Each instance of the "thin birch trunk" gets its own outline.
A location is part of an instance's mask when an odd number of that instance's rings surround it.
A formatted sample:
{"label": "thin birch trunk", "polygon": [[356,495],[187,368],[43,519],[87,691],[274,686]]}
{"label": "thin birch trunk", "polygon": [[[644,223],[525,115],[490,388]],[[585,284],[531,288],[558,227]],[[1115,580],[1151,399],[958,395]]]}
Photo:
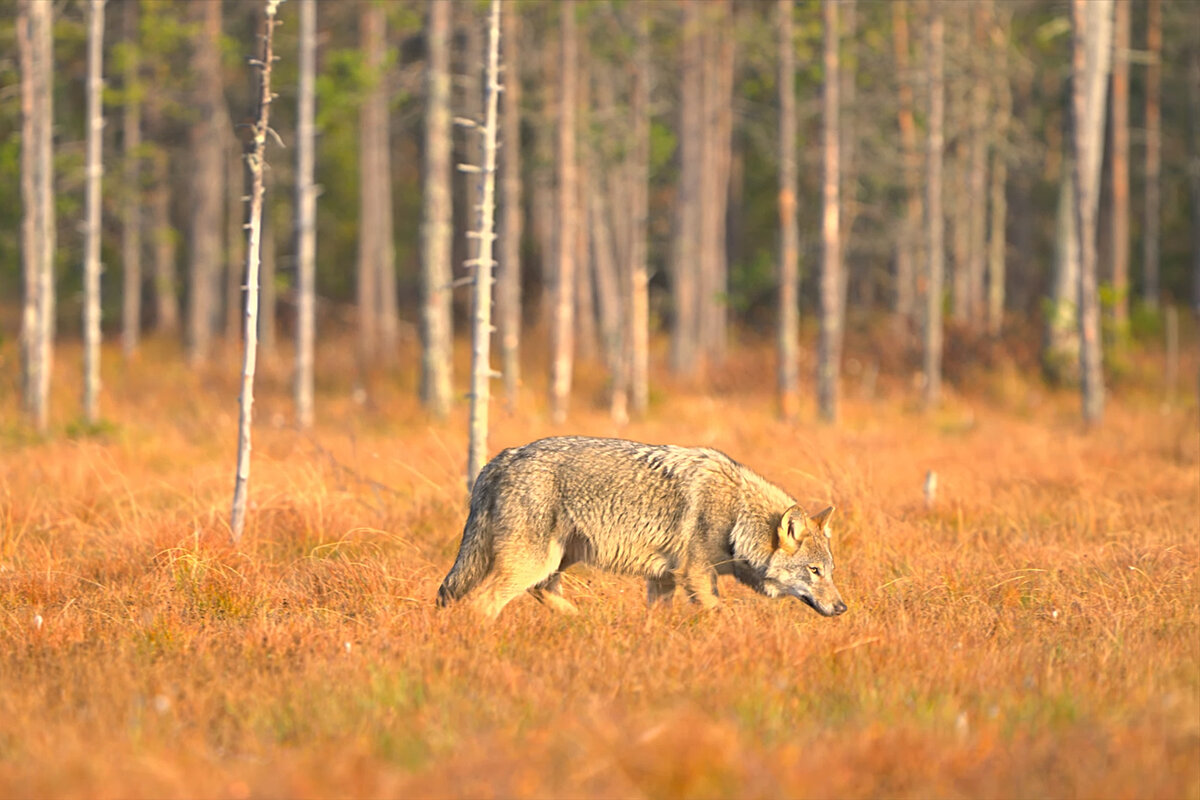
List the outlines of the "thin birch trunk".
{"label": "thin birch trunk", "polygon": [[193,212],[190,239],[188,343],[188,360],[194,366],[204,362],[209,358],[217,304],[221,254],[221,217],[223,174],[223,146],[225,130],[220,124],[220,110],[224,103],[221,83],[219,42],[222,26],[221,3],[199,3],[200,24],[195,35],[195,67],[197,83],[196,101],[200,120],[192,127],[192,152],[194,156],[192,175]]}
{"label": "thin birch trunk", "polygon": [[264,190],[265,151],[269,125],[269,115],[272,98],[270,82],[273,63],[273,38],[278,0],[266,0],[262,56],[257,65],[260,71],[259,107],[253,129],[252,150],[246,155],[251,179],[250,206],[246,253],[246,294],[244,340],[244,356],[240,395],[237,464],[230,525],[233,544],[237,545],[243,535],[247,506],[247,488],[250,468],[252,409],[257,350],[257,315],[260,239]]}
{"label": "thin birch trunk", "polygon": [[424,140],[425,170],[422,178],[424,198],[421,231],[421,319],[422,341],[421,395],[423,404],[436,417],[444,419],[450,408],[452,371],[451,258],[453,235],[451,185],[451,137],[449,47],[451,5],[441,0],[430,0],[427,6],[426,40],[428,51]]}
{"label": "thin birch trunk", "polygon": [[839,193],[840,174],[839,159],[839,109],[838,8],[836,0],[822,0],[824,39],[823,61],[824,69],[822,104],[823,158],[822,265],[820,281],[820,325],[817,360],[817,396],[819,417],[826,422],[835,422],[838,414],[838,388],[841,332],[840,308],[841,302],[841,274],[842,267],[839,216],[840,212]]}
{"label": "thin birch trunk", "polygon": [[364,54],[365,67],[370,80],[376,84],[368,90],[359,110],[360,226],[357,273],[358,352],[360,369],[364,374],[377,358],[379,347],[379,264],[382,253],[382,220],[378,201],[381,193],[377,183],[384,178],[379,161],[381,128],[383,121],[379,115],[380,105],[376,98],[380,90],[377,84],[381,79],[380,69],[384,56],[383,9],[372,1],[360,5],[360,45]]}
{"label": "thin birch trunk", "polygon": [[898,120],[904,169],[905,207],[897,249],[894,295],[894,311],[901,320],[913,319],[915,312],[916,266],[921,263],[920,252],[920,230],[922,215],[919,178],[920,155],[918,146],[914,110],[914,78],[911,73],[910,60],[910,42],[908,22],[908,6],[906,0],[897,0],[892,4],[893,20],[893,40],[898,78],[898,97],[899,101]]}
{"label": "thin birch trunk", "polygon": [[586,27],[581,35],[576,34],[577,61],[576,72],[576,130],[583,133],[577,146],[575,215],[576,252],[575,305],[575,348],[577,357],[586,361],[595,359],[598,350],[597,307],[594,290],[595,268],[591,245],[594,232],[586,223],[589,213],[591,184],[599,178],[593,175],[588,152],[591,138],[587,135],[591,125],[590,49],[588,45],[588,32]]}
{"label": "thin birch trunk", "polygon": [[694,375],[698,367],[699,301],[698,273],[701,254],[699,245],[701,214],[703,141],[701,17],[697,0],[683,0],[681,78],[679,124],[679,176],[676,194],[671,271],[673,314],[670,361],[672,372],[683,375]]}
{"label": "thin birch trunk", "polygon": [[373,115],[378,126],[374,144],[377,149],[374,159],[379,178],[374,182],[376,211],[376,221],[379,226],[376,264],[378,293],[376,310],[378,325],[379,344],[385,364],[394,364],[398,356],[399,320],[395,258],[393,196],[391,157],[391,124],[388,101],[391,96],[390,78],[386,63],[388,46],[384,6],[377,6],[379,22],[380,52],[375,66],[378,81],[368,101],[376,106]]}
{"label": "thin birch trunk", "polygon": [[1111,123],[1112,137],[1111,160],[1112,179],[1111,214],[1111,229],[1112,270],[1111,279],[1113,302],[1111,313],[1116,331],[1122,335],[1128,327],[1128,282],[1130,247],[1130,180],[1129,157],[1130,150],[1129,109],[1129,58],[1132,0],[1116,0],[1114,28]]}
{"label": "thin birch trunk", "polygon": [[83,323],[83,392],[82,403],[85,422],[93,424],[99,420],[101,313],[100,295],[101,184],[103,172],[101,153],[104,120],[102,102],[103,76],[103,41],[105,0],[90,0],[88,7],[87,89],[86,94],[87,117],[85,215],[83,280],[84,296]]}
{"label": "thin birch trunk", "polygon": [[259,340],[260,349],[270,358],[273,353],[276,342],[276,312],[277,294],[275,286],[277,250],[275,223],[271,210],[270,197],[264,193],[264,206],[262,219],[260,263]]}
{"label": "thin birch trunk", "polygon": [[943,178],[945,94],[944,85],[944,29],[942,0],[931,0],[928,52],[929,66],[929,115],[927,149],[927,194],[926,199],[928,248],[926,307],[924,333],[924,402],[927,408],[938,406],[941,398],[941,370],[943,338],[942,319],[943,280],[945,271],[944,253]]}
{"label": "thin birch trunk", "polygon": [[557,424],[564,422],[567,416],[572,379],[574,344],[574,296],[577,212],[576,203],[578,192],[576,184],[576,87],[577,79],[576,10],[575,0],[564,0],[559,6],[561,33],[560,97],[558,123],[558,202],[557,265],[554,298],[554,317],[551,335],[551,418]]}
{"label": "thin birch trunk", "polygon": [[630,160],[629,223],[630,230],[628,279],[629,351],[629,382],[632,412],[638,416],[644,416],[648,406],[648,362],[649,326],[647,248],[648,211],[648,177],[649,163],[651,68],[649,37],[649,17],[646,10],[639,8],[637,12],[634,64],[634,80],[631,99],[632,131],[632,156]]}
{"label": "thin birch trunk", "polygon": [[779,183],[778,210],[780,222],[778,337],[778,382],[780,415],[786,420],[795,420],[799,410],[799,368],[798,364],[799,330],[799,238],[797,212],[798,173],[796,160],[797,128],[795,101],[795,79],[794,0],[778,0],[776,9],[778,18],[779,86],[780,107],[779,130]]}
{"label": "thin birch trunk", "polygon": [[297,425],[304,431],[312,427],[314,415],[313,366],[315,327],[316,188],[314,183],[315,105],[316,22],[317,0],[299,0],[299,72],[296,193],[297,305],[295,397]]}
{"label": "thin birch trunk", "polygon": [[490,5],[484,95],[483,145],[481,176],[481,190],[478,206],[478,223],[475,233],[478,243],[478,256],[474,265],[474,315],[472,335],[472,368],[467,486],[469,492],[486,460],[488,444],[490,381],[494,373],[490,362],[491,322],[492,302],[496,156],[497,148],[499,77],[499,50],[501,7],[500,0],[491,0]]}
{"label": "thin birch trunk", "polygon": [[1112,0],[1073,0],[1072,97],[1075,207],[1074,211],[1080,255],[1078,294],[1080,344],[1080,375],[1083,417],[1088,424],[1098,424],[1103,414],[1104,393],[1097,284],[1096,227],[1100,188],[1100,171],[1103,149],[1105,98],[1111,56]]}
{"label": "thin birch trunk", "polygon": [[224,160],[226,175],[226,233],[227,251],[225,261],[225,337],[228,347],[236,347],[240,339],[242,318],[240,311],[243,305],[245,253],[245,231],[247,207],[245,202],[246,182],[246,167],[242,151],[242,143],[236,135],[230,135],[225,149]]}
{"label": "thin birch trunk", "polygon": [[1158,309],[1161,303],[1160,268],[1161,147],[1162,6],[1160,0],[1147,0],[1147,43],[1148,59],[1145,92],[1145,128],[1146,132],[1144,217],[1143,228],[1143,300],[1150,309]]}
{"label": "thin birch trunk", "polygon": [[127,2],[122,5],[123,24],[128,56],[124,73],[125,101],[122,120],[124,152],[123,164],[122,225],[122,350],[126,358],[132,357],[139,347],[142,310],[142,224],[141,207],[143,200],[141,182],[142,116],[141,112],[140,43],[138,20],[138,2]]}
{"label": "thin birch trunk", "polygon": [[520,20],[515,7],[510,7],[509,13],[502,15],[503,60],[505,73],[501,122],[502,159],[498,297],[499,333],[504,390],[507,406],[510,411],[515,408],[521,379],[520,360],[522,295],[521,278],[522,273],[521,248],[523,225],[520,127],[522,94],[519,54]]}
{"label": "thin birch trunk", "polygon": [[38,0],[22,0],[18,6],[17,41],[21,70],[22,141],[21,153],[23,214],[22,235],[24,271],[24,302],[22,320],[22,369],[24,408],[39,434],[48,428],[48,398],[52,364],[54,320],[53,273],[56,233],[53,211],[52,114],[52,5]]}
{"label": "thin birch trunk", "polygon": [[1008,141],[1012,104],[1012,96],[1008,73],[1008,50],[1007,27],[993,13],[993,43],[996,51],[995,78],[996,95],[995,118],[992,127],[992,158],[990,192],[990,217],[988,247],[987,322],[989,334],[994,337],[1000,335],[1004,315],[1007,272],[1007,217]]}
{"label": "thin birch trunk", "polygon": [[986,299],[985,268],[987,261],[988,162],[989,146],[989,110],[995,102],[991,95],[991,83],[985,75],[988,65],[985,59],[989,11],[986,0],[976,0],[971,7],[973,31],[970,40],[969,70],[974,78],[970,99],[968,206],[967,233],[969,244],[967,254],[967,318],[973,328],[983,328]]}

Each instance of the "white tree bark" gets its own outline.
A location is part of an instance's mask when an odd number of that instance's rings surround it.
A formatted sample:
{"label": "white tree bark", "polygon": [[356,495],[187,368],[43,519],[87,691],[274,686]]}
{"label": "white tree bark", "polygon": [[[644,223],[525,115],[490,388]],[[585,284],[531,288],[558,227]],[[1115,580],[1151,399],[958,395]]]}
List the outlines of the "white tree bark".
{"label": "white tree bark", "polygon": [[140,62],[138,24],[139,3],[127,2],[122,5],[123,20],[129,56],[124,73],[125,104],[123,111],[124,158],[123,169],[124,189],[122,203],[122,347],[126,358],[133,356],[140,343],[142,271],[142,222],[141,209],[143,198],[141,187],[141,83],[138,77]]}
{"label": "white tree bark", "polygon": [[780,222],[780,234],[778,272],[779,287],[778,328],[778,378],[779,408],[782,419],[791,420],[796,417],[799,405],[799,372],[798,359],[799,337],[799,235],[797,215],[797,197],[798,187],[796,153],[797,125],[795,113],[795,45],[793,29],[794,0],[777,0],[778,23],[779,83],[780,108],[779,129],[779,176],[778,211]]}
{"label": "white tree bark", "polygon": [[244,530],[247,505],[247,490],[250,468],[252,409],[257,350],[257,315],[260,243],[264,187],[265,149],[269,126],[269,115],[272,98],[270,83],[273,60],[273,38],[278,0],[266,0],[262,58],[257,64],[260,71],[259,109],[253,130],[252,151],[246,156],[251,177],[250,212],[246,253],[246,297],[244,335],[244,355],[240,398],[237,464],[230,525],[232,538],[235,545],[239,542]]}
{"label": "white tree bark", "polygon": [[490,5],[484,93],[483,149],[481,192],[478,207],[478,222],[474,235],[478,244],[477,256],[474,262],[474,315],[472,335],[472,368],[467,485],[469,491],[486,460],[489,422],[490,381],[494,373],[490,361],[493,268],[495,201],[495,188],[498,96],[500,91],[499,76],[500,0],[491,0]]}
{"label": "white tree bark", "polygon": [[84,349],[83,356],[83,411],[86,422],[93,425],[99,417],[100,365],[100,287],[101,185],[103,166],[101,156],[103,123],[102,95],[103,81],[103,41],[105,0],[89,0],[88,13],[87,120],[85,218],[83,280],[84,295],[83,326]]}
{"label": "white tree bark", "polygon": [[928,259],[926,279],[926,307],[924,331],[924,402],[927,407],[935,407],[940,401],[943,338],[942,319],[942,300],[945,265],[944,244],[943,185],[945,93],[944,78],[944,29],[942,0],[932,0],[928,32],[929,115],[927,147],[927,194],[926,199],[928,234]]}
{"label": "white tree bark", "polygon": [[822,264],[820,280],[820,325],[818,349],[817,378],[818,412],[821,419],[827,422],[837,421],[841,328],[841,274],[842,268],[839,210],[839,186],[840,182],[839,143],[838,11],[836,0],[822,0],[824,27],[824,71],[822,103],[823,133],[823,187]]}
{"label": "white tree bark", "polygon": [[299,77],[297,143],[296,210],[297,242],[297,306],[295,398],[297,425],[306,430],[312,427],[314,415],[313,388],[313,353],[315,337],[315,306],[316,190],[314,182],[316,21],[317,0],[299,0]]}

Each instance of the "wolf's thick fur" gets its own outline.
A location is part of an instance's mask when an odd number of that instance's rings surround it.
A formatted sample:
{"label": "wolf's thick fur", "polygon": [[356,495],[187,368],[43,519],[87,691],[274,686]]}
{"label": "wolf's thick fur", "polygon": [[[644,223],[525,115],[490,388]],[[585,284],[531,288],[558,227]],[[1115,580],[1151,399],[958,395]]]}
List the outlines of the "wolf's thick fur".
{"label": "wolf's thick fur", "polygon": [[458,557],[437,593],[440,605],[466,598],[483,614],[494,618],[507,603],[526,591],[557,610],[572,612],[577,609],[559,593],[560,572],[576,562],[647,578],[649,601],[669,600],[680,583],[693,601],[709,606],[717,605],[716,575],[733,574],[738,580],[771,597],[795,596],[828,617],[846,610],[832,579],[829,518],[832,507],[810,518],[786,492],[717,450],[643,444],[626,440],[556,436],[502,451],[483,468],[474,484]]}

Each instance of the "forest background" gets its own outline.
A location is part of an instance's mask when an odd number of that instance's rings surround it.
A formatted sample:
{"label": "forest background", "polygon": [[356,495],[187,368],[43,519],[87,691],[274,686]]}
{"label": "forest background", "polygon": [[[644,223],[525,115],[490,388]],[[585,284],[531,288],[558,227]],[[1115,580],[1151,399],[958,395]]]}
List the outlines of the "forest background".
{"label": "forest background", "polygon": [[[1200,17],[1189,2],[505,2],[497,315],[500,392],[488,451],[564,431],[719,447],[779,482],[806,505],[837,504],[838,582],[852,610],[835,621],[722,584],[727,610],[704,616],[683,605],[647,616],[641,588],[622,578],[573,570],[566,590],[585,612],[566,620],[522,600],[490,629],[432,606],[434,589],[454,557],[465,509],[466,387],[475,175],[454,166],[477,163],[487,2],[286,2],[280,5],[267,179],[254,463],[246,537],[231,547],[228,521],[245,259],[244,151],[257,100],[258,2],[125,0],[105,4],[99,295],[87,290],[88,40],[96,2],[20,0],[14,11],[49,8],[52,220],[48,256],[54,357],[42,416],[30,407],[22,303],[31,249],[24,243],[22,46],[16,12],[0,19],[0,317],[0,795],[240,796],[289,794],[881,796],[1099,794],[1200,797],[1200,611],[1197,588],[1200,458],[1195,321],[1179,309],[1200,303]],[[1074,95],[1083,77],[1100,86],[1094,269],[1106,410],[1081,416],[1080,275],[1088,269],[1073,211]],[[291,341],[301,331],[301,8],[314,10],[315,218],[313,395],[305,418]],[[99,410],[82,414],[89,295],[99,300]],[[1111,41],[1080,30],[1085,6],[1111,10]],[[1072,62],[1089,45],[1112,60]]]}

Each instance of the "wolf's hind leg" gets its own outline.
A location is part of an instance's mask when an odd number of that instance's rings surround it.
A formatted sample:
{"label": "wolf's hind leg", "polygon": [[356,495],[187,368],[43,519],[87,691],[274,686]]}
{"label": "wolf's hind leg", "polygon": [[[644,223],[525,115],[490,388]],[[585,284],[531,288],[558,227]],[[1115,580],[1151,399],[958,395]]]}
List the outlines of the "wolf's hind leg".
{"label": "wolf's hind leg", "polygon": [[657,604],[670,605],[677,584],[672,574],[668,573],[662,576],[652,576],[647,578],[647,604],[653,607]]}
{"label": "wolf's hind leg", "polygon": [[562,613],[574,615],[579,613],[578,608],[561,594],[561,581],[562,571],[558,570],[552,574],[538,585],[533,587],[528,590],[533,597],[552,610]]}

